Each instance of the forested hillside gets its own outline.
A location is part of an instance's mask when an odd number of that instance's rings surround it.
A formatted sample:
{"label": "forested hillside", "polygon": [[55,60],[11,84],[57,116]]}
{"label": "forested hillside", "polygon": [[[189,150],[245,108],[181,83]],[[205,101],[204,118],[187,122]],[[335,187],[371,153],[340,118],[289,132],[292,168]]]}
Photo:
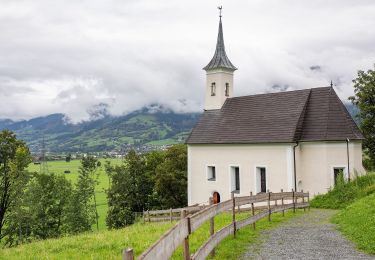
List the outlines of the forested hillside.
{"label": "forested hillside", "polygon": [[171,111],[160,110],[156,111],[145,108],[126,115],[117,117],[106,115],[99,119],[73,124],[66,120],[65,115],[61,114],[52,114],[44,117],[40,117],[16,122],[8,119],[4,120],[0,120],[0,130],[4,129],[8,129],[15,132],[18,138],[26,141],[32,152],[39,152],[44,135],[47,150],[51,152],[96,152],[111,151],[115,150],[120,151],[128,146],[139,145],[159,145],[183,142],[199,118],[200,113],[188,113],[178,114]]}

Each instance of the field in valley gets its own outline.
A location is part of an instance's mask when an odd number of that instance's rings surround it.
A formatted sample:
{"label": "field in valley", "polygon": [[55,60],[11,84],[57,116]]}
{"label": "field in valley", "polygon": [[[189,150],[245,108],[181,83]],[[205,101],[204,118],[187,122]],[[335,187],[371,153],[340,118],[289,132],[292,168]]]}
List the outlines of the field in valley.
{"label": "field in valley", "polygon": [[[120,159],[100,159],[101,165],[98,170],[99,176],[99,183],[96,188],[96,196],[98,205],[99,223],[99,230],[103,230],[107,228],[106,227],[105,220],[108,208],[105,190],[109,185],[109,181],[108,177],[105,172],[104,168],[104,164],[106,160],[110,161],[112,165],[120,164],[122,160]],[[59,174],[63,174],[69,180],[74,184],[77,180],[78,176],[78,172],[80,164],[80,160],[71,160],[70,162],[60,161],[51,161],[47,162],[49,172]],[[40,165],[29,164],[29,171],[36,172],[40,172]],[[64,171],[70,171],[70,173],[64,173]]]}

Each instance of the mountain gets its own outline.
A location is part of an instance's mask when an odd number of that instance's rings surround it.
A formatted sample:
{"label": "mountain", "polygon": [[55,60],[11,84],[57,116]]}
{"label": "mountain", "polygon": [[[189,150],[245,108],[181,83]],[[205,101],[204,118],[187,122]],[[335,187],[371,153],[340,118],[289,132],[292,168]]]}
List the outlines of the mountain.
{"label": "mountain", "polygon": [[148,145],[160,145],[178,143],[183,142],[200,117],[200,113],[178,113],[152,106],[131,113],[127,115],[115,117],[116,116],[104,115],[99,119],[73,124],[62,114],[53,114],[46,116],[16,122],[8,119],[0,120],[0,130],[7,129],[15,132],[19,138],[25,141],[29,146],[33,153],[37,153],[40,151],[43,138],[45,139],[46,149],[51,153],[120,151],[132,147],[136,147]]}
{"label": "mountain", "polygon": [[[201,113],[175,113],[172,111],[164,109],[156,104],[142,109],[123,116],[114,117],[107,114],[103,114],[96,119],[75,124],[70,123],[66,116],[62,114],[52,114],[47,116],[34,118],[29,120],[17,121],[13,121],[9,119],[0,119],[0,130],[7,129],[15,132],[18,138],[23,139],[29,146],[33,153],[39,153],[44,136],[47,151],[54,153],[81,152],[99,152],[120,151],[128,149],[131,147],[140,147],[150,145],[165,145],[182,142],[184,141],[200,117]],[[358,113],[358,108],[346,101],[345,106],[358,125],[359,120],[356,116]]]}

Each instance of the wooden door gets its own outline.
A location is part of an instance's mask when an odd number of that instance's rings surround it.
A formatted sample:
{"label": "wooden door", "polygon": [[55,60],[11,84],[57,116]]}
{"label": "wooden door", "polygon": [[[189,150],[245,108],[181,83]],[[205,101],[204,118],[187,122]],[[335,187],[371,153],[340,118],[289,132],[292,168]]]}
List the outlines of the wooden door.
{"label": "wooden door", "polygon": [[220,194],[218,192],[214,192],[213,195],[213,203],[215,204],[220,203]]}

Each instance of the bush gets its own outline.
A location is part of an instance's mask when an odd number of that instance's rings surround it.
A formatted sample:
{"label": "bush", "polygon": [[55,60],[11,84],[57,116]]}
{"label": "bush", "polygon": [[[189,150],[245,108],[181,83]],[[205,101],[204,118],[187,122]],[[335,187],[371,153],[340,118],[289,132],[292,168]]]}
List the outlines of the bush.
{"label": "bush", "polygon": [[356,178],[350,182],[338,181],[338,184],[326,194],[316,196],[311,202],[311,207],[322,208],[340,209],[346,207],[353,202],[358,199],[367,196],[367,195],[375,192],[375,173],[370,173]]}

